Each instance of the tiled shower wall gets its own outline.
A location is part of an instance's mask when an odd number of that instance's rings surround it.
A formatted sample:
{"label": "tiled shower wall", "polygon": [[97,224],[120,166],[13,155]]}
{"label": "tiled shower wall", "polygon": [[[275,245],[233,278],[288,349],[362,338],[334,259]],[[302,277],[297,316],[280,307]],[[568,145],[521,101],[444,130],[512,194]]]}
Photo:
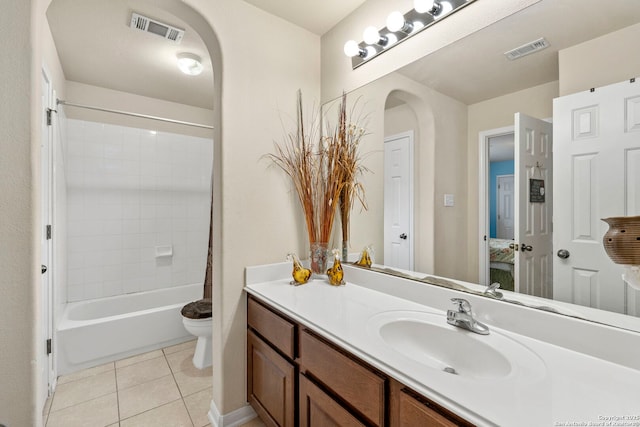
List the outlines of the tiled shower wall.
{"label": "tiled shower wall", "polygon": [[[210,211],[210,185],[213,150],[212,141],[208,139],[78,120],[67,119],[67,157],[68,281],[67,298],[69,302],[203,282],[205,273]],[[158,256],[170,248],[172,256]]]}

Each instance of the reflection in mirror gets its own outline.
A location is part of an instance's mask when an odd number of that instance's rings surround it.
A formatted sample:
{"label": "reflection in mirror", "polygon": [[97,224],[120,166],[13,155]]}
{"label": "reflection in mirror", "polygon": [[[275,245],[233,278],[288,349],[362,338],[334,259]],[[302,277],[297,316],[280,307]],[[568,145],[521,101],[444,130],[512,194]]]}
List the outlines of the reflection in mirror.
{"label": "reflection in mirror", "polygon": [[[600,2],[593,0],[542,1],[401,69],[349,93],[350,99],[362,98],[371,117],[369,133],[362,147],[372,173],[364,176],[369,211],[351,213],[351,252],[370,244],[376,249],[376,267],[382,271],[447,286],[453,283],[477,294],[640,331],[640,293],[621,279],[622,268],[607,258],[601,242],[608,225],[599,219],[610,216],[639,215],[640,145],[636,128],[625,130],[625,117],[612,118],[606,103],[626,104],[624,99],[640,95],[629,79],[640,75],[640,58],[630,55],[623,46],[640,36],[640,9],[632,1],[616,0],[607,3],[607,15],[603,18]],[[550,43],[548,47],[515,60],[508,59],[503,53],[543,37]],[[617,140],[627,135],[613,161],[599,155],[598,139]],[[620,122],[620,135],[605,135],[616,119]],[[332,114],[338,103],[333,101],[324,105],[325,113]],[[571,149],[576,138],[583,142],[581,152]],[[523,158],[535,144],[538,157]],[[501,283],[498,289],[487,290],[490,283]]]}

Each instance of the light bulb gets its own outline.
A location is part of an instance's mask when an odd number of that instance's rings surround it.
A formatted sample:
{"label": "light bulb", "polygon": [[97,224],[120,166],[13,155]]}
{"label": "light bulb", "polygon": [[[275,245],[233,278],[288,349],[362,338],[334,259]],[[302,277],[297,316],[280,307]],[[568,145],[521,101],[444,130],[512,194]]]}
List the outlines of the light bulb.
{"label": "light bulb", "polygon": [[388,29],[393,32],[400,31],[405,25],[405,21],[404,17],[402,13],[398,11],[393,11],[388,17],[386,23]]}
{"label": "light bulb", "polygon": [[438,9],[432,14],[437,18],[442,17],[444,16],[453,10],[453,5],[448,1],[444,1],[440,3],[438,3],[434,6]]}
{"label": "light bulb", "polygon": [[364,42],[370,45],[377,44],[380,40],[380,34],[378,30],[373,26],[369,26],[364,30],[363,34],[363,38]]}
{"label": "light bulb", "polygon": [[388,33],[386,37],[387,39],[387,45],[389,46],[394,44],[398,42],[398,38],[395,34],[391,33]]}
{"label": "light bulb", "polygon": [[345,43],[344,48],[344,52],[346,56],[351,57],[359,56],[361,54],[361,50],[357,42],[353,40],[350,40]]}
{"label": "light bulb", "polygon": [[414,9],[419,13],[424,13],[432,11],[434,7],[434,0],[414,0]]}

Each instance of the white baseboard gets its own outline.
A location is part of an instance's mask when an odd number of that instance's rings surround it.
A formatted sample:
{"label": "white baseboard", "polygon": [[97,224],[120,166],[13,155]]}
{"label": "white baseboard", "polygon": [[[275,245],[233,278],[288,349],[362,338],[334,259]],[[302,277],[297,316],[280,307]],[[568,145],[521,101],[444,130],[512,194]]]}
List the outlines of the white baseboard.
{"label": "white baseboard", "polygon": [[210,406],[210,410],[208,413],[208,418],[213,427],[237,427],[246,423],[257,416],[257,414],[254,410],[248,403],[244,406],[236,410],[226,414],[220,414],[220,412],[212,399]]}

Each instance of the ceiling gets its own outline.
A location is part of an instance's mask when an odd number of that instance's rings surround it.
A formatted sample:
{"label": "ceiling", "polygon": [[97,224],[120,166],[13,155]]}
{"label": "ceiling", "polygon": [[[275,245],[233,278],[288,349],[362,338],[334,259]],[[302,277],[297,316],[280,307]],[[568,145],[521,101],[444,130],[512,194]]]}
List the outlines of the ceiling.
{"label": "ceiling", "polygon": [[[53,0],[47,12],[47,16],[66,79],[72,81],[208,109],[213,109],[213,74],[206,48],[196,32],[184,22],[154,6],[153,0]],[[640,8],[637,0],[609,0],[603,8],[601,0],[543,0],[519,13],[517,21],[508,18],[401,69],[401,73],[434,89],[468,104],[558,79],[557,51],[640,21]],[[320,35],[327,31],[366,0],[244,0],[251,4]],[[176,44],[156,35],[128,28],[132,11],[186,30],[182,43]],[[181,52],[192,52],[204,58],[204,72],[199,76],[186,76],[177,70],[175,56]],[[515,61],[508,61],[502,53],[543,36],[551,43],[551,47]],[[478,2],[467,7],[475,8]]]}
{"label": "ceiling", "polygon": [[[640,3],[636,0],[608,0],[605,7],[601,0],[543,0],[523,10],[424,58],[404,67],[399,72],[410,78],[469,105],[488,99],[545,83],[558,80],[558,51],[622,28],[640,22]],[[551,47],[513,61],[507,59],[503,53],[545,36]],[[481,2],[467,6],[470,10]]]}
{"label": "ceiling", "polygon": [[[184,22],[156,7],[151,0],[53,0],[47,12],[47,17],[66,79],[72,81],[208,109],[213,109],[213,74],[210,60],[204,44],[196,32]],[[245,0],[251,4],[319,35],[327,31],[366,0],[357,0]],[[180,45],[159,36],[130,28],[129,23],[133,11],[159,21],[186,30]],[[188,76],[179,72],[176,66],[176,54],[182,52],[195,53],[204,59],[204,72],[198,76]]]}
{"label": "ceiling", "polygon": [[324,0],[320,1],[316,0],[244,0],[244,1],[272,14],[282,18],[314,33],[321,36],[329,30],[367,0]]}

